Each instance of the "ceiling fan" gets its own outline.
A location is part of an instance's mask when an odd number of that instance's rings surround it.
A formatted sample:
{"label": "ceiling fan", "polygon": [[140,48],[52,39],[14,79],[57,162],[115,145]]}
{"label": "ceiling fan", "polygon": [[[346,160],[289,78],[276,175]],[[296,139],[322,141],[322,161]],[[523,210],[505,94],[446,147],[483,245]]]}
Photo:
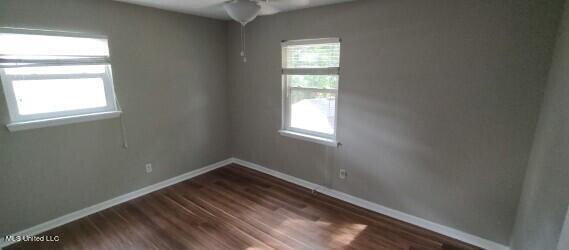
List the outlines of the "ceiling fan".
{"label": "ceiling fan", "polygon": [[243,62],[247,61],[245,50],[245,26],[259,15],[271,15],[288,9],[292,7],[305,6],[309,4],[309,0],[230,0],[230,1],[223,3],[223,7],[230,17],[241,24],[241,43],[242,41],[241,55]]}

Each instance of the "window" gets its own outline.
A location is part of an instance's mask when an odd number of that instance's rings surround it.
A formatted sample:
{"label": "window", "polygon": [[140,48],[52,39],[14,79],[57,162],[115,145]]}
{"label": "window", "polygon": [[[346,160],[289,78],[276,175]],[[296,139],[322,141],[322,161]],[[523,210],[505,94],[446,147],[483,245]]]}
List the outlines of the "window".
{"label": "window", "polygon": [[283,87],[283,117],[281,134],[309,140],[330,145],[336,145],[336,128],[338,88],[339,84],[340,40],[336,38],[306,40],[286,41],[282,43],[282,61],[283,67],[282,71]]}
{"label": "window", "polygon": [[0,30],[0,75],[11,121],[8,127],[11,131],[48,126],[113,117],[117,117],[120,113],[116,103],[109,58],[109,52],[106,38],[98,38],[48,32],[11,30]]}

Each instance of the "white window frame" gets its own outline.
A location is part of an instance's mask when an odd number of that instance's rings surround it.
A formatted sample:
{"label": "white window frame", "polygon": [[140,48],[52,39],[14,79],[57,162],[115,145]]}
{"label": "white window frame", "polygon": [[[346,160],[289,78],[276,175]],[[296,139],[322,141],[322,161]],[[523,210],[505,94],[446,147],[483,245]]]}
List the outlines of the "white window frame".
{"label": "white window frame", "polygon": [[[0,74],[10,116],[11,122],[27,122],[35,120],[50,119],[60,117],[64,117],[94,113],[116,111],[117,109],[114,90],[112,82],[111,70],[109,65],[105,65],[105,72],[96,74],[95,73],[83,74],[41,74],[27,75],[23,78],[16,75],[7,75],[4,69],[0,69]],[[99,78],[103,80],[107,106],[101,107],[54,112],[25,115],[21,115],[18,110],[17,102],[13,86],[13,81],[22,80],[40,80],[63,79],[85,79],[87,78]]]}
{"label": "white window frame", "polygon": [[[7,74],[4,68],[0,67],[0,78],[10,118],[10,123],[6,125],[10,131],[16,131],[60,125],[118,117],[121,113],[116,98],[112,75],[112,71],[109,59],[96,57],[97,58],[81,57],[83,58],[58,60],[38,61],[40,62],[22,60],[22,67],[76,66],[91,65],[104,65],[105,71],[101,73],[52,74],[32,74],[23,76]],[[13,86],[13,81],[22,80],[39,80],[62,79],[86,79],[89,78],[98,78],[103,80],[106,102],[107,106],[101,107],[91,108],[25,115],[20,114]],[[30,35],[46,35],[101,39],[108,39],[104,36],[91,35],[76,33],[56,31],[52,31],[4,28],[0,28],[0,33],[14,33]],[[24,66],[28,64],[32,66]]]}
{"label": "white window frame", "polygon": [[[329,146],[338,146],[337,137],[338,106],[340,78],[340,67],[314,68],[285,68],[287,55],[286,47],[296,45],[313,45],[331,43],[341,43],[341,39],[337,38],[323,38],[319,39],[310,39],[283,41],[281,45],[282,57],[282,109],[281,130],[278,131],[281,135],[322,144]],[[331,93],[335,95],[335,100],[334,129],[333,134],[329,134],[297,128],[291,126],[291,110],[290,97],[292,89],[303,91],[323,93]],[[290,87],[288,82],[287,75],[338,75],[338,89],[324,89],[297,87]]]}

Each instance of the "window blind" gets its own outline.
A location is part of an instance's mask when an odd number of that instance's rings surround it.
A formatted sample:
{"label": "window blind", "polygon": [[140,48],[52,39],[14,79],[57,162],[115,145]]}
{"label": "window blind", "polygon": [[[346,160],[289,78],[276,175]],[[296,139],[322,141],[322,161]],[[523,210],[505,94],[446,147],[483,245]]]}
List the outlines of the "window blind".
{"label": "window blind", "polygon": [[[110,59],[108,47],[108,39],[100,37],[88,37],[62,36],[38,34],[19,34],[14,32],[23,32],[19,29],[0,29],[0,67],[4,68],[58,65],[96,64],[106,64],[110,63]],[[37,31],[33,33],[41,33]]]}

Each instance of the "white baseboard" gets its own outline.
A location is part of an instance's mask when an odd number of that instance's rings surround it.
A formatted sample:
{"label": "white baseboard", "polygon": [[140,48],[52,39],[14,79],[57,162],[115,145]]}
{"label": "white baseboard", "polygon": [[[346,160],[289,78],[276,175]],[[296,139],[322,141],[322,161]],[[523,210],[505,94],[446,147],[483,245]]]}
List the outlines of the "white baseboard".
{"label": "white baseboard", "polygon": [[[10,235],[37,235],[57,227],[98,212],[111,207],[150,193],[172,185],[186,180],[232,163],[232,159],[230,158],[183,174],[160,182],[140,189],[114,198],[77,211],[68,214],[48,221],[32,227]],[[3,237],[0,240],[0,249],[17,242],[6,242]]]}
{"label": "white baseboard", "polygon": [[[97,204],[71,213],[18,232],[10,235],[37,235],[57,227],[114,206],[158,190],[205,173],[232,163],[238,164],[295,184],[347,202],[385,215],[456,239],[489,250],[509,250],[510,248],[501,244],[445,226],[408,214],[367,201],[348,194],[344,193],[295,177],[279,172],[257,164],[236,158],[230,158],[225,160],[212,164],[166,180]],[[15,242],[5,242],[3,238],[0,241],[0,249],[14,243]]]}
{"label": "white baseboard", "polygon": [[318,192],[347,202],[396,219],[412,224],[467,243],[489,250],[509,250],[509,247],[459,230],[432,222],[403,212],[386,207],[345,193],[341,192],[292,176],[279,172],[257,164],[236,158],[231,158],[232,162],[270,175],[275,177]]}

